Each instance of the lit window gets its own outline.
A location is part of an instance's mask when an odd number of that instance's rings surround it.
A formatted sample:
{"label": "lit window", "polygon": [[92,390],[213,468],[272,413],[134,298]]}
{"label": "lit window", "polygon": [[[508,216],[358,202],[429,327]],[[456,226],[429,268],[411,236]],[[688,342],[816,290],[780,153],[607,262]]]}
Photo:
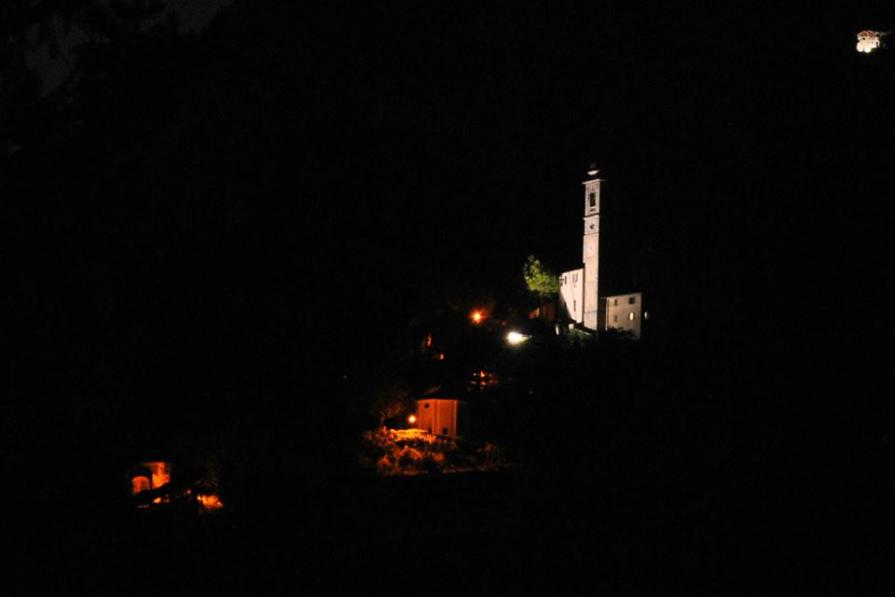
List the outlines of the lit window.
{"label": "lit window", "polygon": [[649,313],[645,311],[643,314],[643,318],[644,320],[648,320],[649,319],[648,314]]}
{"label": "lit window", "polygon": [[629,320],[632,321],[635,319],[635,315],[634,312],[630,312],[629,315]]}

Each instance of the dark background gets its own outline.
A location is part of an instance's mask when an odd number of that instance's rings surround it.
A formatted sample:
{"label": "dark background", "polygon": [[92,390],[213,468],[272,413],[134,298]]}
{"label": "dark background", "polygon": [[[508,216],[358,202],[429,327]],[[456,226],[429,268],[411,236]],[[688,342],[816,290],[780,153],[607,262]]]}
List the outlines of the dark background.
{"label": "dark background", "polygon": [[648,288],[661,311],[654,314],[677,334],[730,342],[733,331],[791,334],[794,329],[825,335],[850,322],[841,309],[845,296],[878,297],[888,220],[883,197],[891,124],[887,114],[891,90],[889,53],[862,56],[853,51],[855,30],[868,21],[885,30],[885,11],[763,12],[755,7],[716,13],[680,9],[503,7],[471,13],[449,9],[335,8],[324,11],[259,8],[235,3],[197,35],[133,35],[81,50],[82,79],[43,98],[26,85],[7,85],[8,134],[17,150],[5,157],[7,218],[18,252],[15,285],[26,290],[16,312],[30,317],[31,341],[44,353],[76,347],[80,356],[115,345],[118,359],[171,346],[192,354],[217,350],[277,331],[276,352],[305,325],[323,325],[333,338],[363,327],[370,337],[393,329],[428,303],[450,293],[508,295],[518,288],[524,256],[534,253],[559,272],[579,264],[580,180],[592,161],[604,175],[603,279],[606,291]]}
{"label": "dark background", "polygon": [[[338,428],[344,390],[333,389],[345,375],[387,366],[390,352],[419,341],[414,333],[446,303],[492,300],[505,307],[520,301],[524,257],[534,253],[558,272],[580,264],[581,180],[592,161],[603,175],[602,289],[647,292],[661,361],[685,368],[699,404],[725,403],[700,429],[730,429],[750,454],[738,466],[823,478],[822,487],[881,483],[887,437],[883,354],[871,347],[889,338],[893,69],[891,49],[864,56],[853,50],[858,29],[891,29],[894,15],[882,2],[867,9],[765,10],[754,6],[708,10],[683,7],[504,5],[468,12],[445,6],[277,8],[236,1],[198,32],[117,30],[78,51],[77,79],[42,93],[40,67],[26,68],[18,20],[6,19],[9,61],[4,74],[2,192],[8,245],[11,399],[3,430],[11,469],[24,480],[16,495],[50,500],[101,481],[108,472],[154,449],[160,420],[176,433],[239,434],[280,471],[291,458],[274,454],[297,429]],[[39,453],[41,462],[91,461],[96,472],[46,475],[29,461]]]}

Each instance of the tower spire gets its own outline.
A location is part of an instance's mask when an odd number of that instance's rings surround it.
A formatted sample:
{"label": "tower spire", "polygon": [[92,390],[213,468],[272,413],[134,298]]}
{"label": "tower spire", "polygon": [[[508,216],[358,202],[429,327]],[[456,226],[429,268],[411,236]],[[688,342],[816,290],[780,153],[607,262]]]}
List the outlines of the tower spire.
{"label": "tower spire", "polygon": [[594,330],[598,330],[599,300],[599,247],[600,193],[602,181],[599,177],[599,170],[593,162],[587,172],[587,177],[583,183],[585,190],[583,247],[582,245],[584,270],[583,305],[584,327]]}

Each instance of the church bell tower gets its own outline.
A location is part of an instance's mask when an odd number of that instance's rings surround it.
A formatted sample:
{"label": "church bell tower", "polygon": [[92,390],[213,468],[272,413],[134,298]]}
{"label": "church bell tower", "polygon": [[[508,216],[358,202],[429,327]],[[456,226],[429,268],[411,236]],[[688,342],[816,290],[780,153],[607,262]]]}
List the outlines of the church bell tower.
{"label": "church bell tower", "polygon": [[602,180],[598,176],[599,170],[592,166],[584,183],[584,209],[583,258],[584,267],[583,306],[583,327],[593,330],[598,330],[599,291],[599,265],[600,188]]}

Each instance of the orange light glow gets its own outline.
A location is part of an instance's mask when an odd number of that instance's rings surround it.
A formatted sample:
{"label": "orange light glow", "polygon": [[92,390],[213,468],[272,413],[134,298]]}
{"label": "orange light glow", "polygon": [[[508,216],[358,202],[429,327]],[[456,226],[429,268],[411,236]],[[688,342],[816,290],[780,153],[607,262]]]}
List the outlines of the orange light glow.
{"label": "orange light glow", "polygon": [[142,465],[150,470],[151,474],[151,488],[156,489],[170,483],[170,472],[169,463],[158,461],[141,463]]}
{"label": "orange light glow", "polygon": [[196,498],[200,505],[203,511],[207,512],[221,510],[224,506],[218,495],[214,494],[197,494]]}
{"label": "orange light glow", "polygon": [[473,323],[477,325],[481,323],[486,317],[483,311],[477,309],[471,312],[470,317]]}
{"label": "orange light glow", "polygon": [[408,423],[412,425],[416,423],[417,419],[416,415],[410,414],[407,419]]}
{"label": "orange light glow", "polygon": [[141,492],[151,489],[150,479],[148,477],[140,475],[142,476],[136,476],[131,479],[132,487],[132,494],[135,495]]}

